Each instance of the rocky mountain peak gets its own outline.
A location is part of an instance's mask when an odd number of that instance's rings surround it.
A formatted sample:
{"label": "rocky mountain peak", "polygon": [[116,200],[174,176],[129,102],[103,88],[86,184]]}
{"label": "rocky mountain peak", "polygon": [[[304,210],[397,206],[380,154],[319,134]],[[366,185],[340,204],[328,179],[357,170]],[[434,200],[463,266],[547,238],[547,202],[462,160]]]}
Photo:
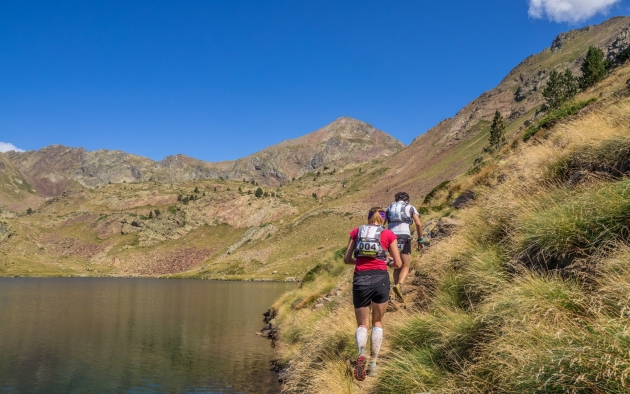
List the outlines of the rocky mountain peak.
{"label": "rocky mountain peak", "polygon": [[324,143],[332,139],[347,139],[351,140],[358,139],[372,140],[371,143],[379,143],[386,142],[400,145],[401,150],[404,145],[390,136],[367,123],[350,117],[345,116],[337,119],[331,123],[313,132],[301,137],[291,140],[284,141],[278,146],[293,146],[306,144],[310,145]]}
{"label": "rocky mountain peak", "polygon": [[72,148],[61,145],[52,145],[36,151],[23,152],[8,152],[6,156],[34,187],[46,196],[59,195],[72,180],[88,187],[96,187],[111,183],[133,182],[150,180],[174,183],[198,179],[218,178],[255,180],[262,184],[275,185],[287,182],[308,172],[330,163],[364,162],[393,154],[403,148],[403,144],[387,134],[362,121],[348,117],[342,117],[328,125],[307,135],[272,146],[240,160],[212,163],[203,161],[181,154],[171,155],[158,162],[147,158],[115,150],[102,149],[89,152],[83,148]]}

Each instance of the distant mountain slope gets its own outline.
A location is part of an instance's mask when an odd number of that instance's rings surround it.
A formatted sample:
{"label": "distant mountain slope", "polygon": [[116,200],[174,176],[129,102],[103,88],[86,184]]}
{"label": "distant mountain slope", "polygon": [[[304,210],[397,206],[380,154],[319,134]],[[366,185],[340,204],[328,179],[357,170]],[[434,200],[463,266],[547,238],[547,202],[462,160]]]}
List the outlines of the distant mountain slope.
{"label": "distant mountain slope", "polygon": [[326,165],[364,162],[379,158],[390,156],[404,148],[404,144],[385,133],[366,123],[347,117],[343,117],[316,131],[296,139],[283,142],[265,149],[255,154],[235,161],[229,172],[235,174],[244,174],[234,178],[238,179],[253,174],[281,182],[297,177]]}
{"label": "distant mountain slope", "polygon": [[497,87],[483,94],[460,110],[455,116],[440,123],[426,133],[418,137],[406,148],[385,161],[385,165],[390,169],[383,177],[383,181],[372,190],[372,198],[377,201],[385,197],[388,189],[405,189],[411,192],[415,198],[421,197],[442,181],[449,179],[469,169],[486,142],[491,120],[496,110],[500,111],[504,118],[513,123],[509,131],[513,133],[528,119],[534,116],[534,110],[544,102],[541,92],[551,71],[569,68],[577,75],[581,75],[580,66],[589,46],[593,45],[600,48],[611,58],[630,46],[630,17],[614,17],[596,26],[591,26],[563,33],[554,39],[550,47],[535,55],[530,56],[513,69],[501,82]]}
{"label": "distant mountain slope", "polygon": [[82,148],[70,148],[59,145],[48,146],[38,151],[8,152],[6,156],[28,181],[44,196],[52,196],[60,194],[72,180],[88,187],[95,187],[115,183],[154,180],[173,183],[197,179],[220,178],[242,180],[253,180],[268,185],[280,184],[326,165],[343,164],[347,162],[361,162],[392,155],[404,147],[399,141],[368,124],[352,118],[343,117],[316,131],[297,139],[286,141],[239,160],[214,163],[209,163],[182,155],[170,156],[159,162],[120,151],[101,150],[90,152]]}
{"label": "distant mountain slope", "polygon": [[26,210],[26,203],[36,199],[41,200],[36,197],[36,191],[28,181],[22,175],[8,159],[4,153],[0,153],[0,207],[15,210]]}

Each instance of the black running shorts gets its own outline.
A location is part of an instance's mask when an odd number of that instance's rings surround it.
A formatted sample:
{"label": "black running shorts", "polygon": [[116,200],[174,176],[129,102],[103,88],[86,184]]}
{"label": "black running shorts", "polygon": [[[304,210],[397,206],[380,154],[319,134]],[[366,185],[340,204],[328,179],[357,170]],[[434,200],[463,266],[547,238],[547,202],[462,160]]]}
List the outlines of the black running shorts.
{"label": "black running shorts", "polygon": [[372,270],[368,271],[361,271],[355,272],[353,282],[353,300],[354,308],[368,307],[373,303],[385,303],[389,301],[390,287],[390,282],[389,275],[387,270]]}
{"label": "black running shorts", "polygon": [[[405,254],[410,255],[411,253],[411,236],[406,234],[397,234],[398,244],[399,250],[401,254]],[[402,249],[401,247],[402,244]]]}

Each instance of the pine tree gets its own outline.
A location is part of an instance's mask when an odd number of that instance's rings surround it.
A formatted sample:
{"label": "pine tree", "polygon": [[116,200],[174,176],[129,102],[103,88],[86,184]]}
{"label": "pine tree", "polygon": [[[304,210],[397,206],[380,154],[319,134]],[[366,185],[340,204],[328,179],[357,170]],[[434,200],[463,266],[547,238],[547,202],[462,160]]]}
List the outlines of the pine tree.
{"label": "pine tree", "polygon": [[605,57],[602,50],[593,46],[590,46],[584,61],[581,66],[581,70],[583,75],[580,79],[580,85],[583,90],[594,85],[605,77],[607,72]]}
{"label": "pine tree", "polygon": [[259,198],[263,196],[263,190],[259,187],[258,187],[255,192],[255,196],[258,198]]}
{"label": "pine tree", "polygon": [[549,79],[542,93],[543,96],[547,101],[548,106],[553,109],[558,108],[563,103],[573,98],[578,93],[579,89],[578,79],[574,77],[570,70],[566,69],[564,73],[560,73],[556,71],[552,71]]}
{"label": "pine tree", "polygon": [[29,207],[26,212],[26,214],[30,215],[30,214],[34,213],[33,209]]}
{"label": "pine tree", "polygon": [[153,211],[150,211],[148,215],[148,217],[149,219],[153,219]]}
{"label": "pine tree", "polygon": [[242,189],[239,185],[238,192],[241,193],[242,193]]}
{"label": "pine tree", "polygon": [[194,191],[192,192],[196,193],[199,193],[199,191],[198,187],[195,187]]}
{"label": "pine tree", "polygon": [[489,143],[491,147],[498,151],[505,142],[505,136],[504,138],[505,130],[505,126],[504,121],[499,111],[497,110],[494,117],[490,130],[490,134]]}

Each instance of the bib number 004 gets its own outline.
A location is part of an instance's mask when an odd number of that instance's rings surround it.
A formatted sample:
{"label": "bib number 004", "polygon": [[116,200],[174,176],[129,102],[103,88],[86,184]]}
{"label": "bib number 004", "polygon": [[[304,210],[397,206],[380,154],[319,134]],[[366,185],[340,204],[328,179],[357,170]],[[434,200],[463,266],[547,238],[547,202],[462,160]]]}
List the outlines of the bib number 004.
{"label": "bib number 004", "polygon": [[360,242],[359,241],[358,246],[359,251],[377,251],[378,247],[377,243],[373,242]]}

